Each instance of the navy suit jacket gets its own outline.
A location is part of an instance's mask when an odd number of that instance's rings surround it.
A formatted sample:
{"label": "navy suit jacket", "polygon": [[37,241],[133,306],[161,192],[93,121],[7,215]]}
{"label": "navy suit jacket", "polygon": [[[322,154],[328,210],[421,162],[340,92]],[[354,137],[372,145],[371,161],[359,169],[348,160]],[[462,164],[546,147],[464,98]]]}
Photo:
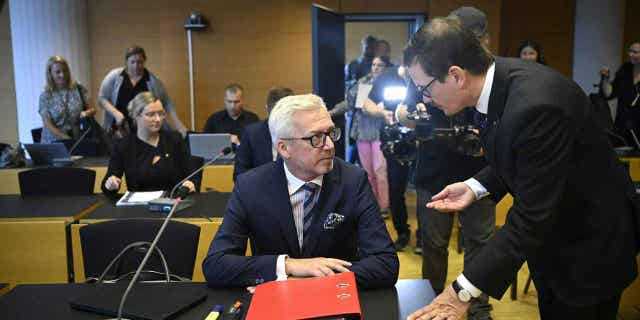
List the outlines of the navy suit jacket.
{"label": "navy suit jacket", "polygon": [[271,137],[267,120],[250,124],[245,127],[242,134],[241,142],[236,152],[233,176],[234,181],[239,174],[251,169],[273,161],[272,146]]}
{"label": "navy suit jacket", "polygon": [[[282,159],[266,164],[239,176],[226,209],[223,222],[211,244],[208,254],[203,263],[203,270],[209,286],[246,286],[276,279],[276,263],[278,255],[286,254],[292,258],[304,258],[323,257],[340,259],[352,262],[350,270],[354,272],[359,288],[372,288],[391,287],[398,281],[399,261],[368,181],[366,172],[335,157],[333,170],[325,175],[318,201],[314,208],[309,245],[300,250],[298,242]],[[325,221],[332,212],[344,216],[344,221],[332,229],[325,228]],[[252,256],[245,256],[248,238],[251,244]]]}
{"label": "navy suit jacket", "polygon": [[543,284],[559,299],[566,304],[577,306],[591,305],[608,299],[620,293],[636,276],[636,239],[633,210],[635,191],[627,172],[618,160],[605,134],[596,124],[590,102],[581,89],[573,82],[547,67],[521,60],[496,57],[495,73],[488,106],[488,127],[481,132],[484,151],[489,166],[475,176],[491,193],[496,202],[508,191],[515,200],[507,216],[506,223],[464,269],[463,273],[472,284],[491,296],[500,298],[526,259],[536,286]]}

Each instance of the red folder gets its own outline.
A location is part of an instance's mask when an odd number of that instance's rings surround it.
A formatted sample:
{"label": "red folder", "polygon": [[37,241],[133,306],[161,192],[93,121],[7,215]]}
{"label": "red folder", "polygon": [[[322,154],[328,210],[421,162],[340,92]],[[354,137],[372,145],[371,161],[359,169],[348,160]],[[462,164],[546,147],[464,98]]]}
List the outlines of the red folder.
{"label": "red folder", "polygon": [[319,278],[310,278],[306,279],[268,282],[257,286],[247,314],[246,320],[283,320],[323,318],[329,319],[337,316],[348,319],[361,319],[361,312],[355,278],[353,272],[345,272],[336,275]]}

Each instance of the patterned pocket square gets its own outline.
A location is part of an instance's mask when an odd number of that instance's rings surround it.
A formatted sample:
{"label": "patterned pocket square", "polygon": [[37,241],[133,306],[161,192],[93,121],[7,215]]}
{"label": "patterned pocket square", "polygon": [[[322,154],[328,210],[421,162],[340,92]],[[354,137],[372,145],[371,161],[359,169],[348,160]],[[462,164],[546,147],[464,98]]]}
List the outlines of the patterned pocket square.
{"label": "patterned pocket square", "polygon": [[323,227],[326,230],[333,230],[343,222],[345,218],[343,215],[336,213],[333,213],[329,214],[324,222]]}

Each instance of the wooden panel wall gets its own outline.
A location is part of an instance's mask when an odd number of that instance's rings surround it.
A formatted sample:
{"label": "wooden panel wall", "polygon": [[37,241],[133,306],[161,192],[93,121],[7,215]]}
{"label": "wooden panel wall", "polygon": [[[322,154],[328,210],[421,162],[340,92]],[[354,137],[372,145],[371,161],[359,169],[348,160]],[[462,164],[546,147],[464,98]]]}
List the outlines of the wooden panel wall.
{"label": "wooden panel wall", "polygon": [[552,67],[571,78],[573,71],[573,54],[575,15],[575,0],[541,0],[539,1],[504,1],[502,8],[502,25],[500,38],[499,55],[506,56],[516,56],[518,47],[523,40],[530,39],[536,41],[541,45],[544,56],[548,65]]}
{"label": "wooden panel wall", "polygon": [[13,145],[17,143],[18,139],[17,118],[14,73],[11,37],[9,10],[8,0],[0,5],[0,66],[2,66],[0,73],[0,110],[2,113],[2,118],[0,121],[0,142],[9,143]]}

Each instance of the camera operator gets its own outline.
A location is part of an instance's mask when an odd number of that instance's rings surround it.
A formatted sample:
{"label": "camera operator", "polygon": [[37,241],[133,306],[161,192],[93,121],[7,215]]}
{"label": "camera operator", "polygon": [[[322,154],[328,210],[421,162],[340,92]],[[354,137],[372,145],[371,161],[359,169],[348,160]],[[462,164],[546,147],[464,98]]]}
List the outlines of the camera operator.
{"label": "camera operator", "polygon": [[[389,203],[392,215],[393,225],[397,232],[398,236],[394,244],[397,251],[401,250],[408,245],[410,238],[410,231],[408,221],[405,194],[412,162],[405,159],[400,159],[396,156],[385,153],[387,168],[387,174],[389,186]],[[398,67],[393,67],[388,69],[373,82],[373,86],[364,104],[364,111],[371,115],[381,117],[386,120],[387,125],[391,125],[395,122],[394,117],[395,110],[397,106],[404,98],[403,92],[406,92],[406,81],[398,74]],[[421,244],[419,232],[416,232],[417,237],[416,248],[416,253],[421,254]],[[381,138],[385,136],[383,132]]]}
{"label": "camera operator", "polygon": [[[453,118],[449,118],[438,108],[429,105],[409,103],[398,107],[396,115],[399,121],[405,126],[416,128],[419,143],[416,169],[417,209],[423,242],[423,263],[422,270],[423,278],[429,279],[436,293],[443,292],[447,275],[448,261],[448,245],[454,220],[453,215],[445,214],[426,207],[432,196],[450,184],[473,176],[487,165],[480,153],[470,152],[470,141],[462,139],[448,139],[440,137],[421,137],[420,132],[433,133],[435,128],[451,128],[455,125],[473,124],[473,112],[470,108],[468,113],[462,113]],[[495,226],[495,203],[486,196],[463,211],[458,212],[464,247],[464,265],[468,265],[492,236]],[[465,27],[473,31],[476,36],[488,45],[486,16],[480,11],[472,7],[462,7],[453,11],[450,16],[457,16]],[[491,319],[490,311],[492,308],[487,295],[482,295],[479,299],[475,299],[468,311],[468,319]],[[407,96],[407,101],[422,102],[422,96],[430,96],[430,86],[418,89],[413,82],[409,80]],[[414,121],[407,118],[408,112],[415,112],[416,109],[429,114],[431,119]],[[466,149],[466,154],[460,151]],[[427,127],[425,131],[421,126]]]}

